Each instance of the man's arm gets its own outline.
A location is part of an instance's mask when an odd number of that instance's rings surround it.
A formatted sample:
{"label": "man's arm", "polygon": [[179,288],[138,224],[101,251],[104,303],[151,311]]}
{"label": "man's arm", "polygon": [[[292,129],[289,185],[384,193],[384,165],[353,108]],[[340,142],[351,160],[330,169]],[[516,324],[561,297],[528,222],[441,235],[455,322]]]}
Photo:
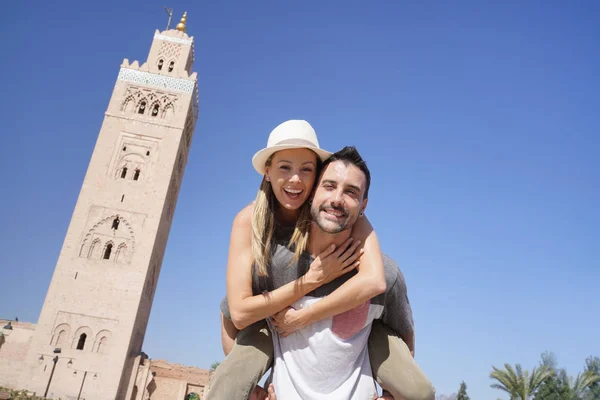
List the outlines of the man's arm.
{"label": "man's arm", "polygon": [[388,258],[387,262],[392,263],[396,270],[397,277],[393,285],[386,293],[384,311],[382,318],[382,322],[396,332],[406,344],[414,358],[415,344],[415,337],[414,324],[411,307],[407,292],[407,286],[403,274],[398,268],[397,264]]}
{"label": "man's arm", "polygon": [[221,319],[221,333],[222,345],[225,356],[227,356],[231,351],[235,343],[235,339],[239,331],[234,325],[230,319],[228,319],[221,311],[220,315]]}

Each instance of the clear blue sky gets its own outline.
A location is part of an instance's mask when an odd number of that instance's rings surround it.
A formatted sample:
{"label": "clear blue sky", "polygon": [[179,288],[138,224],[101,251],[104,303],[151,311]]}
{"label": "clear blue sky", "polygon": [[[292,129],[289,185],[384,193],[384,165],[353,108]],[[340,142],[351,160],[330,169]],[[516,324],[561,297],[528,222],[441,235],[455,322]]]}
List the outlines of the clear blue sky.
{"label": "clear blue sky", "polygon": [[[143,349],[152,357],[206,368],[221,357],[218,305],[225,292],[225,271],[230,226],[235,213],[254,198],[260,180],[250,164],[251,155],[265,144],[270,130],[285,119],[304,118],[314,124],[323,147],[333,150],[356,144],[374,175],[367,213],[379,235],[384,251],[398,261],[407,279],[416,324],[418,360],[441,394],[451,394],[466,380],[472,400],[501,398],[503,393],[489,388],[491,366],[519,362],[532,369],[545,349],[556,352],[559,364],[576,375],[588,355],[600,355],[600,261],[600,122],[600,3],[593,1],[412,2],[304,1],[264,1],[248,2],[174,1],[166,5],[175,9],[174,24],[188,10],[188,33],[195,37],[195,69],[199,75],[200,113]],[[162,1],[40,2],[4,3],[0,45],[2,82],[0,167],[2,224],[0,228],[0,317],[36,321],[50,280],[122,59],[145,61],[155,28],[164,29],[167,20]]]}

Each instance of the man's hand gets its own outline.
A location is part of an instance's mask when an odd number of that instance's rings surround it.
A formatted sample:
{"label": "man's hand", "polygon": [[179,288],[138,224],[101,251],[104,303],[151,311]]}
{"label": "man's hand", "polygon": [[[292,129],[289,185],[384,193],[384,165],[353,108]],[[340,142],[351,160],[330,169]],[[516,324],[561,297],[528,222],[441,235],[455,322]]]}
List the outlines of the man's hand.
{"label": "man's hand", "polygon": [[268,392],[264,390],[261,386],[256,386],[252,393],[250,395],[248,399],[249,400],[277,400],[276,396],[275,395],[274,388],[273,384],[269,384]]}
{"label": "man's hand", "polygon": [[306,326],[306,320],[305,315],[302,310],[298,310],[288,307],[272,316],[271,320],[276,330],[281,337],[284,337]]}
{"label": "man's hand", "polygon": [[376,399],[374,400],[394,400],[394,398],[390,393],[385,390],[384,389],[381,397],[376,397]]}

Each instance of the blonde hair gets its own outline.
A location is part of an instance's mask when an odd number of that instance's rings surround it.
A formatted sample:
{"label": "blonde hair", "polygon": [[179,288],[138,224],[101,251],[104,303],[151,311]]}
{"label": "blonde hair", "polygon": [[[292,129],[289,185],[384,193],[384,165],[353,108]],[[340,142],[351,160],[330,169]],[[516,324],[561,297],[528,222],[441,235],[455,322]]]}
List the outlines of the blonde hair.
{"label": "blonde hair", "polygon": [[[272,243],[275,227],[275,215],[278,204],[270,182],[269,183],[264,176],[255,199],[252,220],[252,250],[253,260],[256,266],[258,275],[263,277],[268,276],[268,272],[267,268],[271,261]],[[294,256],[292,262],[296,262],[307,246],[310,221],[310,205],[308,200],[299,208],[299,216],[289,243],[288,247],[294,250]],[[266,161],[266,166],[270,166],[272,156]],[[317,156],[318,164],[321,163]],[[316,169],[317,177],[319,168]]]}

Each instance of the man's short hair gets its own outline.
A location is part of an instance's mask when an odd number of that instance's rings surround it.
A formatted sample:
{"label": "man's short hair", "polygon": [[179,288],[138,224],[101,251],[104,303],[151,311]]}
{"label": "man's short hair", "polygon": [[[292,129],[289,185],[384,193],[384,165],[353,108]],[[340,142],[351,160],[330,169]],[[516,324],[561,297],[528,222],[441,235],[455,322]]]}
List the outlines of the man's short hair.
{"label": "man's short hair", "polygon": [[342,161],[345,165],[352,164],[361,170],[364,174],[366,178],[366,184],[363,199],[367,199],[371,180],[370,173],[366,163],[362,158],[359,153],[354,146],[346,146],[338,151],[334,153],[328,158],[324,161],[322,167],[321,171],[324,171],[327,166],[331,163],[337,161]]}

